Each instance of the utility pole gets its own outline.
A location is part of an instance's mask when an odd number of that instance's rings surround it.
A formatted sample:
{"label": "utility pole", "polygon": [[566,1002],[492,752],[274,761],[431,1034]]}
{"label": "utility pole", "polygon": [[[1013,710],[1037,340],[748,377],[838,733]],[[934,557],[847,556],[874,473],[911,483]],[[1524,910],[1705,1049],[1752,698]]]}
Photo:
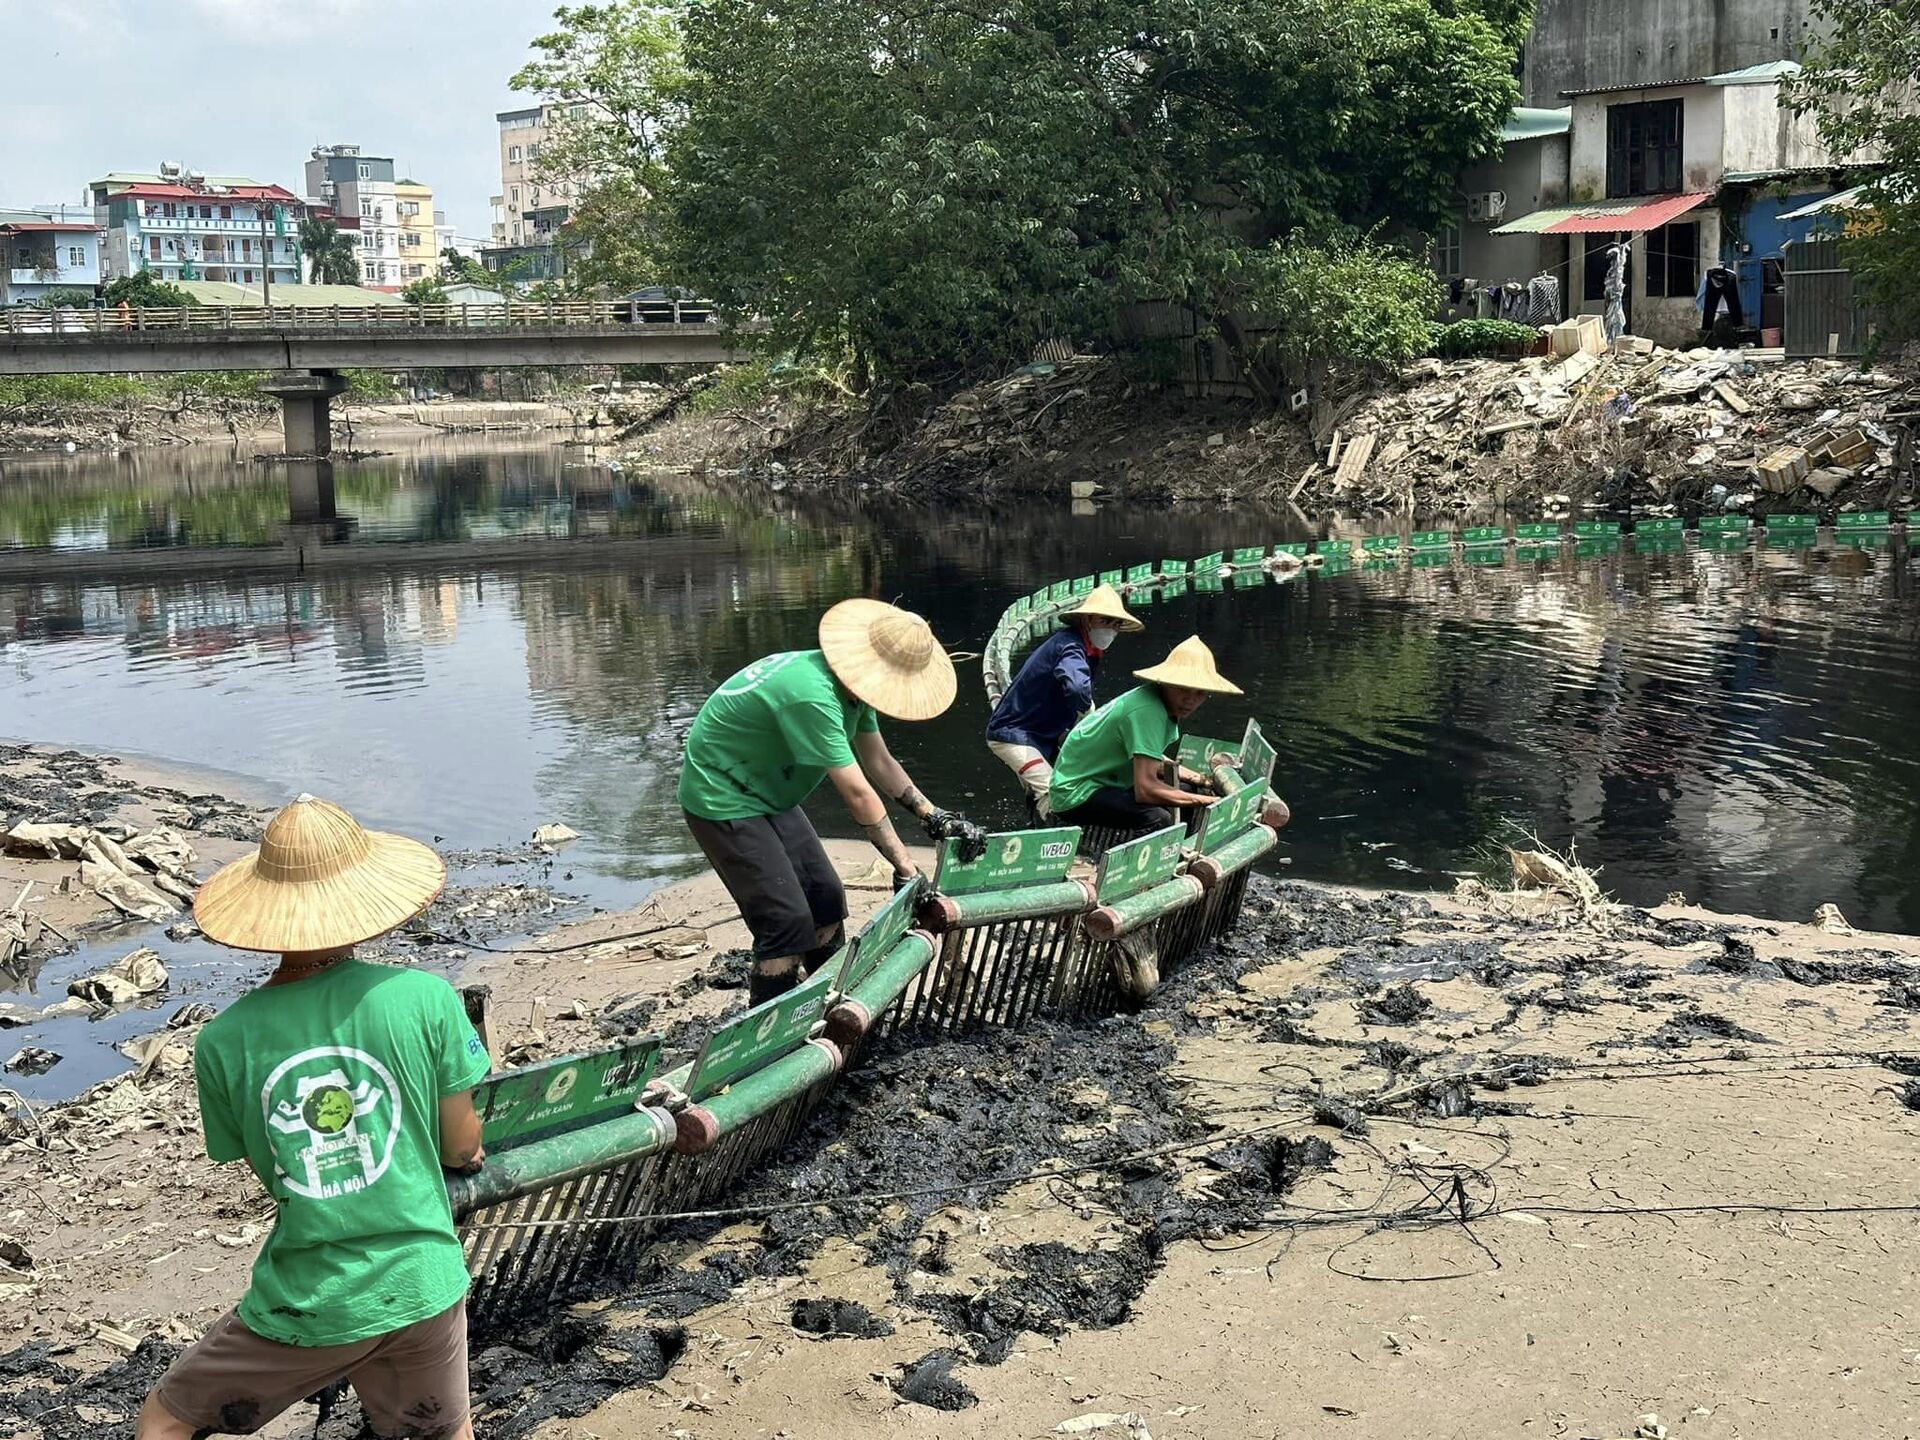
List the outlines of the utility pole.
{"label": "utility pole", "polygon": [[271,252],[268,236],[266,203],[263,197],[260,203],[256,206],[259,223],[262,251],[263,308],[270,312],[271,308],[270,290],[271,282]]}

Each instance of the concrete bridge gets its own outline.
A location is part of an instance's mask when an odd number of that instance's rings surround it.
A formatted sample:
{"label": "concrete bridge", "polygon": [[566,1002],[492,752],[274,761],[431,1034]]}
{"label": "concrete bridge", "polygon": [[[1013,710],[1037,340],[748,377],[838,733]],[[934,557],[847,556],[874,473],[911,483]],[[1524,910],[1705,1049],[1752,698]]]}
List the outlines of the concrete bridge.
{"label": "concrete bridge", "polygon": [[748,358],[739,332],[686,314],[707,312],[675,302],[618,301],[538,304],[336,307],[281,309],[0,310],[0,375],[267,371],[263,390],[282,399],[288,455],[325,455],[330,450],[330,400],[344,389],[341,369],[495,368],[645,364],[715,364]]}

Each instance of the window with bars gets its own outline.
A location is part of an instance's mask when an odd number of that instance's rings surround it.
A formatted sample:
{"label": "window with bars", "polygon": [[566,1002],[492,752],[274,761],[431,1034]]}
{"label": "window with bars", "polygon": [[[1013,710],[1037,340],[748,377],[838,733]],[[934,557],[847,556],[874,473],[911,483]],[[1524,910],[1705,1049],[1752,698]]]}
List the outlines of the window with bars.
{"label": "window with bars", "polygon": [[1607,197],[1612,198],[1678,192],[1682,187],[1682,153],[1683,109],[1681,100],[1673,99],[1608,106]]}

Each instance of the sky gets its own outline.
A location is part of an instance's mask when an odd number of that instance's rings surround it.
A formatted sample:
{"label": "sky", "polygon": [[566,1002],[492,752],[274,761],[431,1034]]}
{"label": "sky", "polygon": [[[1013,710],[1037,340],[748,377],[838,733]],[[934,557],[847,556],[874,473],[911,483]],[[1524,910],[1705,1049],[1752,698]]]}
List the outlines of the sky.
{"label": "sky", "polygon": [[395,158],[399,174],[427,183],[461,238],[485,238],[490,220],[488,198],[499,190],[496,112],[530,103],[507,87],[534,36],[551,29],[551,0],[0,0],[0,209],[80,202],[86,183],[114,170],[154,171],[165,160],[205,174],[245,175],[304,194],[303,166],[315,144],[357,143],[365,153]]}

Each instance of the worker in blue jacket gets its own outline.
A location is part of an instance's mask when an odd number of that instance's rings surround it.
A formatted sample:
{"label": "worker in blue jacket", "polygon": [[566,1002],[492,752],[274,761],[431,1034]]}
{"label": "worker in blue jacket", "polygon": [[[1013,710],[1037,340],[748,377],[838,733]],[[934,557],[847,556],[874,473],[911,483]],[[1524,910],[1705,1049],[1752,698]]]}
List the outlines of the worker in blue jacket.
{"label": "worker in blue jacket", "polygon": [[1104,584],[1091,591],[1077,607],[1062,614],[1063,625],[1033,651],[991,713],[986,735],[990,751],[1013,771],[1026,792],[1031,813],[1044,818],[1051,814],[1049,799],[1053,763],[1064,738],[1078,720],[1095,707],[1094,682],[1102,657],[1119,633],[1135,633],[1145,628],[1126,608],[1115,588]]}

